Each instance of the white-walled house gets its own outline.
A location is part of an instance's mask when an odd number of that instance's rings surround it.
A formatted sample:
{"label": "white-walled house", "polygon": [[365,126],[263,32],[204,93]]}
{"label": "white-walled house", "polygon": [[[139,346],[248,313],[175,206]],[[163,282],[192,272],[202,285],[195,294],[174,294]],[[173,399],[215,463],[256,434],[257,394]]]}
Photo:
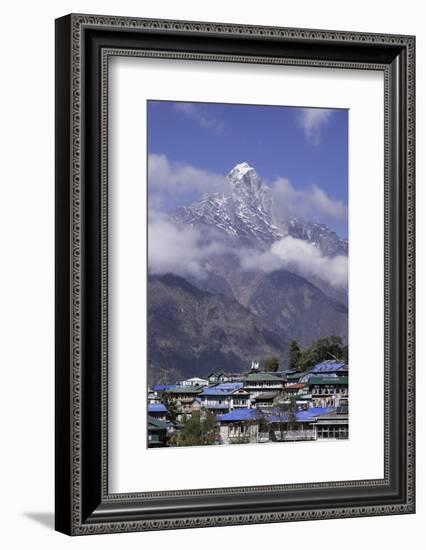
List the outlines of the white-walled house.
{"label": "white-walled house", "polygon": [[315,433],[315,439],[321,439],[335,440],[348,439],[349,431],[348,402],[348,398],[340,398],[340,405],[332,411],[326,414],[318,416],[313,426]]}
{"label": "white-walled house", "polygon": [[244,390],[250,393],[251,399],[255,398],[259,395],[266,392],[279,392],[283,390],[284,384],[284,380],[280,377],[271,373],[263,372],[256,372],[248,375],[245,379],[243,384]]}
{"label": "white-walled house", "polygon": [[167,410],[166,406],[162,403],[149,403],[148,406],[148,415],[161,421],[166,422],[169,418],[168,410]]}
{"label": "white-walled house", "polygon": [[349,394],[348,383],[348,376],[326,375],[321,376],[315,375],[309,375],[307,383],[311,397],[312,395],[312,405],[318,407],[327,407],[331,406],[336,407],[339,405],[342,398],[348,398]]}
{"label": "white-walled house", "polygon": [[233,444],[254,443],[259,442],[259,421],[260,413],[255,409],[250,409],[246,408],[232,411],[218,417],[220,438],[221,444]]}
{"label": "white-walled house", "polygon": [[202,388],[198,386],[176,386],[164,392],[168,399],[173,401],[177,407],[178,413],[178,419],[181,420],[184,415],[190,416],[192,412],[195,399],[201,394]]}
{"label": "white-walled house", "polygon": [[246,408],[250,406],[250,394],[243,389],[243,383],[223,383],[204,388],[202,392],[199,396],[199,399],[204,407],[214,412],[226,412],[237,408]]}
{"label": "white-walled house", "polygon": [[181,382],[182,387],[183,386],[204,387],[209,385],[209,381],[207,379],[203,379],[198,377],[194,377]]}

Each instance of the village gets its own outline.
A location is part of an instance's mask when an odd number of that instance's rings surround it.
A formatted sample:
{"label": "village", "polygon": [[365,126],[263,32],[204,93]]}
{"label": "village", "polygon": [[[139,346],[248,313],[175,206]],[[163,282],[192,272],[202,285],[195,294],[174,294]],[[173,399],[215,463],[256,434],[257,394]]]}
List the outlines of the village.
{"label": "village", "polygon": [[294,369],[272,372],[260,367],[259,362],[253,362],[246,373],[213,372],[204,379],[196,377],[170,384],[154,385],[148,388],[148,448],[165,447],[311,441],[348,439],[348,407],[349,403],[348,378],[349,373],[347,364],[336,360],[326,360],[316,364],[309,370],[304,372]]}

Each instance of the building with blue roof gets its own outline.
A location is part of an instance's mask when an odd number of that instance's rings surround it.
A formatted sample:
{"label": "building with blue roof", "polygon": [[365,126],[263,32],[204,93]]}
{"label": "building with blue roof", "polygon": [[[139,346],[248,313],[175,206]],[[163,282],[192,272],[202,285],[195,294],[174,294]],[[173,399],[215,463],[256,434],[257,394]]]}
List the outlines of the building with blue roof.
{"label": "building with blue roof", "polygon": [[250,404],[250,394],[243,389],[243,383],[221,383],[203,389],[202,393],[198,396],[205,408],[214,411],[224,412],[241,408],[247,408]]}
{"label": "building with blue roof", "polygon": [[221,442],[225,444],[240,443],[256,443],[278,441],[312,441],[317,439],[315,424],[319,419],[336,411],[335,407],[311,407],[313,408],[292,413],[278,408],[266,411],[255,409],[235,410],[217,417],[220,428]]}
{"label": "building with blue roof", "polygon": [[164,393],[169,390],[176,387],[176,384],[165,384],[161,385],[154,385],[148,389],[147,397],[149,404],[158,404],[162,403],[163,399]]}
{"label": "building with blue roof", "polygon": [[152,403],[148,404],[148,414],[152,417],[162,421],[166,421],[170,418],[169,417],[168,411],[166,407],[163,403]]}
{"label": "building with blue roof", "polygon": [[234,392],[242,388],[244,383],[221,383],[215,385],[204,388],[201,395],[230,395]]}
{"label": "building with blue roof", "polygon": [[260,419],[264,416],[256,409],[252,409],[246,408],[248,409],[244,409],[234,410],[226,414],[218,416],[218,421],[223,423],[232,422],[246,422]]}
{"label": "building with blue roof", "polygon": [[332,373],[343,376],[348,375],[348,368],[347,364],[333,360],[328,360],[317,364],[308,372],[315,374],[323,374]]}
{"label": "building with blue roof", "polygon": [[259,426],[261,423],[263,416],[257,409],[251,409],[247,408],[245,409],[235,410],[223,415],[217,417],[219,425],[220,438],[221,444],[227,444],[250,443],[261,442]]}
{"label": "building with blue roof", "polygon": [[[165,422],[168,430],[182,430],[190,417],[216,419],[221,444],[297,441],[311,441],[319,439],[348,439],[348,365],[336,360],[318,362],[309,372],[302,372],[295,369],[284,370],[278,373],[265,372],[256,368],[245,374],[214,373],[206,379],[194,377],[176,384],[158,384],[148,389],[148,415],[151,421]],[[175,444],[169,436],[166,444]],[[289,413],[286,407],[290,407],[294,410]],[[212,412],[215,416],[207,415],[207,411]],[[152,430],[159,428],[153,425]]]}

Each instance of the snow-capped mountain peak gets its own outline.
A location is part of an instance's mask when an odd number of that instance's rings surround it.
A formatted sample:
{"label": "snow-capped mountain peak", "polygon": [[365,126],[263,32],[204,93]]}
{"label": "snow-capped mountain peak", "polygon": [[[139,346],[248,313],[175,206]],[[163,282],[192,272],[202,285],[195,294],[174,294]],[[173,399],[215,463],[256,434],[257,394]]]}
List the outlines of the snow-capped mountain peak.
{"label": "snow-capped mountain peak", "polygon": [[238,164],[229,172],[227,177],[230,184],[233,188],[237,189],[239,188],[249,192],[256,192],[264,186],[261,179],[254,168],[249,165],[245,162]]}
{"label": "snow-capped mountain peak", "polygon": [[277,220],[273,213],[273,197],[271,189],[264,184],[254,168],[245,162],[236,165],[228,174],[229,189],[223,193],[204,195],[202,199],[188,206],[181,207],[174,211],[171,216],[175,223],[203,227],[211,227],[239,240],[242,244],[263,248],[288,235],[305,240],[318,247],[326,255],[347,254],[347,241],[342,240],[333,232],[323,225],[301,218],[293,217]]}
{"label": "snow-capped mountain peak", "polygon": [[247,163],[243,162],[238,164],[229,172],[228,177],[230,181],[235,181],[243,179],[248,173],[253,174],[257,176],[257,174],[254,168]]}

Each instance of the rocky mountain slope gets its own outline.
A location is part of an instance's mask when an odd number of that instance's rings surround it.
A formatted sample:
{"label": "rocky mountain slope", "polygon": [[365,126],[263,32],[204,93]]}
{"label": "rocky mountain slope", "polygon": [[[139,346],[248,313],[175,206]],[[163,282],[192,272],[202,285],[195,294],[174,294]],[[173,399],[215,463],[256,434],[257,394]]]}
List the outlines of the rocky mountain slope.
{"label": "rocky mountain slope", "polygon": [[282,361],[286,361],[283,353],[287,346],[287,341],[279,334],[273,331],[269,325],[235,300],[219,294],[215,295],[201,290],[182,278],[171,274],[160,276],[149,276],[148,308],[149,383],[172,382],[176,379],[194,376],[204,376],[215,370],[238,372],[246,370],[254,357],[265,357],[271,354],[282,356]]}

